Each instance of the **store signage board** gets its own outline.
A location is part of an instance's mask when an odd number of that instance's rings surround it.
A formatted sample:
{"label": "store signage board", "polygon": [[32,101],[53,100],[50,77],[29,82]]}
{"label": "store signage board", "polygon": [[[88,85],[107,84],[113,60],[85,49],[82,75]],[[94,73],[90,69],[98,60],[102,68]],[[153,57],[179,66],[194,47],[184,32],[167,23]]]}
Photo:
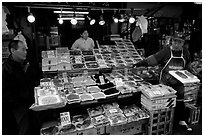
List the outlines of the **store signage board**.
{"label": "store signage board", "polygon": [[61,126],[65,126],[71,124],[70,113],[68,112],[62,112],[64,113],[60,113]]}

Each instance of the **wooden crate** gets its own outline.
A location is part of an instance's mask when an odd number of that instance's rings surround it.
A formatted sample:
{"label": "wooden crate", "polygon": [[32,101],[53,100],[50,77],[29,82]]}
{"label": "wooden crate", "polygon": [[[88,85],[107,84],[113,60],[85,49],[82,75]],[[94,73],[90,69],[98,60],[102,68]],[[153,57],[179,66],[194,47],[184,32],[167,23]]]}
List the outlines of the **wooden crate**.
{"label": "wooden crate", "polygon": [[147,109],[143,106],[142,107],[143,110],[147,111],[147,112],[150,116],[148,126],[148,134],[151,135],[159,135],[161,134],[168,135],[172,134],[173,123],[174,113],[174,107],[172,108],[168,108],[156,110],[153,110],[151,111]]}
{"label": "wooden crate", "polygon": [[197,124],[199,122],[200,114],[200,107],[192,104],[186,104],[186,109],[189,116],[188,119],[188,123],[191,124]]}

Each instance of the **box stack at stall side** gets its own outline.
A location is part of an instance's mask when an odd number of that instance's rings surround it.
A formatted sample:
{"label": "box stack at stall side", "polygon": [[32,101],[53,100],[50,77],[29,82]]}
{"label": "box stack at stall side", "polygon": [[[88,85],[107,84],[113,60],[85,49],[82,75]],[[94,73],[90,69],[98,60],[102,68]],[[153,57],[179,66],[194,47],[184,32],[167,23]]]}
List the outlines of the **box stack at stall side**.
{"label": "box stack at stall side", "polygon": [[198,91],[200,90],[200,81],[197,77],[186,70],[178,70],[174,71],[170,71],[169,73],[176,79],[180,82],[182,83],[182,88],[179,90],[182,90],[177,92],[182,92],[184,95],[184,100],[185,104],[191,104],[195,105],[197,100]]}
{"label": "box stack at stall side", "polygon": [[141,99],[142,109],[146,111],[149,115],[150,116],[148,126],[148,134],[151,135],[158,135],[163,134],[167,135],[172,134],[173,121],[174,115],[174,109],[176,105],[176,94],[175,96],[176,91],[170,87],[160,84],[158,85],[154,85],[146,87],[141,87],[140,89],[142,92]]}

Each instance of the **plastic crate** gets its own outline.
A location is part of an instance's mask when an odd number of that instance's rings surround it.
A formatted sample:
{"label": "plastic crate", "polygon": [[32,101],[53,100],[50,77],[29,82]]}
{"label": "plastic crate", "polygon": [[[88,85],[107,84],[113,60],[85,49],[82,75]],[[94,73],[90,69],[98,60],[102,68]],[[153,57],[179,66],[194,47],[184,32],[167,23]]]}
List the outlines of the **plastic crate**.
{"label": "plastic crate", "polygon": [[150,116],[148,126],[148,134],[151,135],[168,135],[172,134],[173,123],[174,113],[174,109],[176,108],[172,107],[174,108],[168,108],[157,110],[153,110],[151,111],[147,109],[143,106],[142,105],[142,109],[146,111],[147,111],[147,112]]}
{"label": "plastic crate", "polygon": [[190,104],[186,104],[186,108],[188,115],[189,113],[188,122],[190,124],[197,124],[199,122],[200,114],[200,107],[195,105]]}

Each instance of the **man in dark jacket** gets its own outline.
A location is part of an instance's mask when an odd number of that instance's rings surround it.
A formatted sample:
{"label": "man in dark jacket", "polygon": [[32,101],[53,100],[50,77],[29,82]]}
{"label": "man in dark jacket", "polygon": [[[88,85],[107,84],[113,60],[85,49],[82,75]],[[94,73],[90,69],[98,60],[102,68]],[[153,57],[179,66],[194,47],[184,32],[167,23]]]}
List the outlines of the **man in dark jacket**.
{"label": "man in dark jacket", "polygon": [[8,59],[3,63],[2,68],[2,124],[3,134],[15,134],[15,133],[12,133],[14,129],[11,129],[16,126],[12,126],[16,124],[18,133],[16,133],[17,134],[32,134],[31,129],[35,127],[31,126],[31,117],[29,108],[34,102],[33,88],[31,85],[31,81],[28,77],[29,64],[26,61],[27,50],[27,46],[21,41],[17,40],[12,40],[9,44],[9,49],[10,55]]}

